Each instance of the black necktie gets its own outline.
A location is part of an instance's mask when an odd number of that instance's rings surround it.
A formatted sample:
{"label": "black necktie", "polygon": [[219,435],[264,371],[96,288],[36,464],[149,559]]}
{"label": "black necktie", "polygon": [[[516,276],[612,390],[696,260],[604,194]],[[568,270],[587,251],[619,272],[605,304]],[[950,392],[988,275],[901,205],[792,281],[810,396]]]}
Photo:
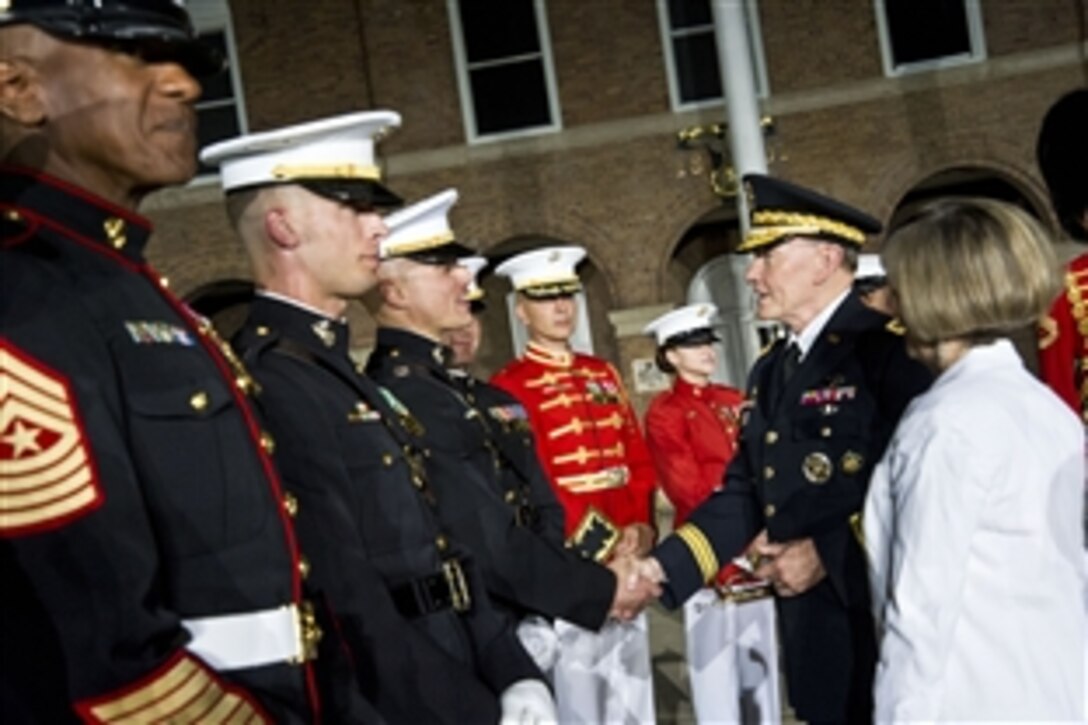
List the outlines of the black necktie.
{"label": "black necktie", "polygon": [[792,342],[787,347],[783,354],[781,362],[781,381],[784,386],[790,379],[795,372],[799,364],[801,353],[799,346],[796,342]]}

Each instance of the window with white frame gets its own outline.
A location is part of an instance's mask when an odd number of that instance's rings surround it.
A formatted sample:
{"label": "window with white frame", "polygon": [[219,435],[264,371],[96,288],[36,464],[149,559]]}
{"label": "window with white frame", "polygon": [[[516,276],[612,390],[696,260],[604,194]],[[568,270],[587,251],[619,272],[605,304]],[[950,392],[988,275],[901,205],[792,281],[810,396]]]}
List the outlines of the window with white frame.
{"label": "window with white frame", "polygon": [[[674,111],[688,110],[722,103],[723,93],[711,0],[657,0],[668,81],[671,106]],[[743,3],[756,91],[761,98],[767,96],[767,79],[763,53],[756,0],[736,0]]]}
{"label": "window with white frame", "polygon": [[470,143],[557,131],[561,126],[544,0],[447,0],[464,122]]}
{"label": "window with white frame", "polygon": [[[216,48],[225,60],[225,67],[216,75],[200,79],[203,93],[196,104],[198,118],[198,138],[200,149],[219,140],[233,137],[246,132],[247,126],[228,0],[189,0],[187,8],[192,18],[197,34],[202,41]],[[201,165],[200,174],[214,173],[214,169]]]}
{"label": "window with white frame", "polygon": [[981,61],[986,57],[980,0],[873,0],[880,38],[883,64],[886,76],[894,76]]}

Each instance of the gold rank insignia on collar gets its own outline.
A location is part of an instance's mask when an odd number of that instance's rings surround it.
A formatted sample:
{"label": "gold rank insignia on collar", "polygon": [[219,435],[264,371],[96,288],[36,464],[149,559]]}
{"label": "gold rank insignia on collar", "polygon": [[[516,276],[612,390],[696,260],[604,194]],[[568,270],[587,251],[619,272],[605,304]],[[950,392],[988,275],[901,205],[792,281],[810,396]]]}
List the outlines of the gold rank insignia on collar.
{"label": "gold rank insignia on collar", "polygon": [[336,342],[336,332],[332,328],[330,321],[325,318],[316,322],[311,325],[311,330],[326,347],[333,347]]}
{"label": "gold rank insignia on collar", "polygon": [[117,217],[110,217],[103,222],[103,229],[106,235],[108,241],[113,248],[120,249],[124,247],[127,242],[126,227],[125,220]]}

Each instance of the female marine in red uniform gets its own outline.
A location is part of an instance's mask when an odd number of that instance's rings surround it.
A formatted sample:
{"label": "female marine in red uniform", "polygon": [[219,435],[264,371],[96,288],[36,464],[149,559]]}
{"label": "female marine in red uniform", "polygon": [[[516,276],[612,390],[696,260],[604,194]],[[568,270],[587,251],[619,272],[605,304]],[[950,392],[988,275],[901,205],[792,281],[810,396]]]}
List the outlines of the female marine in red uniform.
{"label": "female marine in red uniform", "polygon": [[[664,492],[675,507],[674,527],[680,527],[693,509],[722,484],[724,472],[735,452],[744,400],[742,391],[710,381],[717,365],[716,337],[712,327],[716,306],[709,304],[694,304],[663,314],[644,329],[657,339],[656,363],[661,370],[676,377],[672,388],[653,398],[645,417],[646,440]],[[747,576],[734,564],[728,564],[719,576],[722,594],[709,587],[693,596],[685,605],[687,657],[694,706],[699,722],[779,722],[774,608],[768,590]]]}

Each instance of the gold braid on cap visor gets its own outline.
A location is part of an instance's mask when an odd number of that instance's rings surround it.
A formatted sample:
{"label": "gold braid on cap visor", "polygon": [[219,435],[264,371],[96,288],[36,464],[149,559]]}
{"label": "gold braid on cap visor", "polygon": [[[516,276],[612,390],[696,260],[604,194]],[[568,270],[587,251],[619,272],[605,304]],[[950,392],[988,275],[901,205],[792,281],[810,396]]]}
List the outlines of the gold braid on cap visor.
{"label": "gold braid on cap visor", "polygon": [[752,214],[752,227],[738,250],[743,251],[766,245],[786,236],[796,236],[818,234],[829,234],[862,246],[865,240],[865,233],[857,227],[822,216],[789,212],[767,211],[759,211]]}
{"label": "gold braid on cap visor", "polygon": [[279,164],[271,170],[272,176],[278,180],[311,179],[359,179],[381,181],[381,172],[378,166],[353,164],[332,164],[322,165],[318,164],[302,165]]}
{"label": "gold braid on cap visor", "polygon": [[395,242],[391,245],[387,242],[386,256],[390,257],[395,256],[401,256],[442,246],[449,242],[454,241],[455,235],[451,232],[447,232],[418,240],[409,240],[402,242]]}

